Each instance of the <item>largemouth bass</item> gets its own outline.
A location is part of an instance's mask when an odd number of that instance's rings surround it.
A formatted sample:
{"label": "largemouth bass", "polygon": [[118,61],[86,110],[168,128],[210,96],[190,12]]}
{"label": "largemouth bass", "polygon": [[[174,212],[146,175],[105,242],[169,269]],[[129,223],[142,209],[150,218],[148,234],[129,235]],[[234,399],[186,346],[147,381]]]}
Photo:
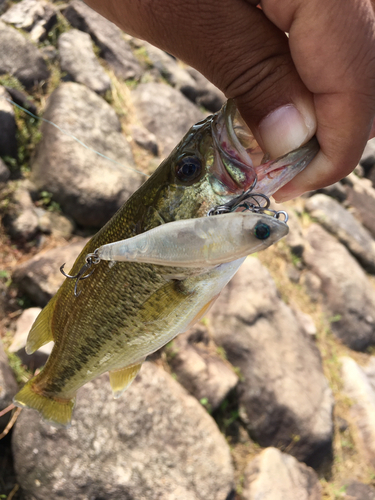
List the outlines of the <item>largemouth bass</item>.
{"label": "largemouth bass", "polygon": [[[36,320],[29,334],[26,350],[30,354],[49,341],[54,340],[53,350],[43,370],[26,384],[14,398],[15,405],[37,409],[46,420],[65,426],[70,423],[77,390],[88,381],[107,371],[114,396],[118,397],[136,376],[146,356],[160,348],[203,316],[244,260],[233,253],[233,260],[209,265],[200,262],[195,266],[184,266],[184,261],[171,261],[173,265],[144,262],[108,262],[99,259],[94,266],[93,274],[82,282],[67,279]],[[167,223],[204,217],[218,206],[226,205],[256,185],[256,191],[269,196],[299,173],[315,156],[319,148],[315,139],[297,150],[274,161],[262,161],[263,153],[242,121],[233,103],[229,101],[220,112],[194,125],[170,155],[114,216],[87,244],[75,262],[70,275],[79,275],[87,264],[87,257],[105,245],[135,237]]]}

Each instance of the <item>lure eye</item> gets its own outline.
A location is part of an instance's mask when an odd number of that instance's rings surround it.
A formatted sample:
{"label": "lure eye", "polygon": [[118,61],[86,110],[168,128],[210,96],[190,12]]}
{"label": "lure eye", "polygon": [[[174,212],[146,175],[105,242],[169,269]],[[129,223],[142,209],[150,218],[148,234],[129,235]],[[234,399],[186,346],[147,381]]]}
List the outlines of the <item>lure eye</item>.
{"label": "lure eye", "polygon": [[200,176],[202,170],[202,166],[200,160],[196,157],[185,157],[178,162],[176,166],[176,174],[179,180],[186,182],[190,182],[196,179]]}
{"label": "lure eye", "polygon": [[259,223],[256,224],[254,233],[256,238],[263,240],[267,239],[270,235],[271,234],[271,230],[270,226],[264,223],[259,222]]}

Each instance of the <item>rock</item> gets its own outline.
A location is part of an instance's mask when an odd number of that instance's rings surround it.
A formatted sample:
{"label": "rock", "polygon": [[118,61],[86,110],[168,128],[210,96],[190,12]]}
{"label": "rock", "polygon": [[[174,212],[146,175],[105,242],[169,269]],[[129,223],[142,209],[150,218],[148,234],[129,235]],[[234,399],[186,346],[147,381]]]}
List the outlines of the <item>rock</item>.
{"label": "rock", "polygon": [[43,233],[50,234],[58,238],[68,239],[72,236],[75,226],[72,220],[59,213],[47,211],[42,209],[37,210],[38,220],[38,227]]}
{"label": "rock", "polygon": [[368,485],[361,483],[357,481],[353,481],[348,484],[345,493],[343,497],[344,500],[375,500],[375,489]]}
{"label": "rock", "polygon": [[6,183],[9,179],[10,175],[10,171],[6,164],[5,164],[1,158],[0,159],[0,183]]}
{"label": "rock", "polygon": [[345,180],[348,184],[348,197],[347,199],[350,206],[354,209],[353,213],[360,222],[367,228],[375,239],[375,219],[372,214],[375,212],[375,191],[370,180],[366,179],[360,179],[353,174],[352,174]]}
{"label": "rock", "polygon": [[[17,141],[16,136],[17,130],[14,111],[12,104],[5,99],[10,99],[11,97],[5,89],[4,87],[0,86],[0,128],[1,132],[0,137],[0,156],[9,156],[15,158],[17,157]],[[1,37],[1,31],[0,33],[0,39]]]}
{"label": "rock", "polygon": [[72,135],[77,137],[89,147],[109,157],[112,162],[77,143],[73,138],[63,134],[55,128],[43,123],[41,129],[43,136],[37,148],[32,167],[32,173],[35,183],[39,189],[49,191],[62,208],[64,213],[83,226],[99,227],[106,223],[117,210],[140,185],[144,178],[132,170],[134,162],[130,147],[121,131],[121,125],[114,111],[106,101],[84,86],[76,83],[63,83],[50,95],[44,117],[56,124]]}
{"label": "rock", "polygon": [[[179,335],[168,347],[167,351],[169,363],[179,382],[208,409],[214,411],[219,407],[228,394],[237,384],[239,379],[230,365],[221,358],[217,353],[214,346],[209,346],[209,341],[205,330],[199,325],[184,334]],[[201,329],[203,329],[200,337],[199,334]]]}
{"label": "rock", "polygon": [[0,45],[2,49],[0,52],[0,74],[8,73],[15,77],[28,89],[38,84],[42,84],[49,79],[49,72],[40,52],[37,48],[20,33],[15,29],[0,21]]}
{"label": "rock", "polygon": [[[196,86],[195,87],[196,96],[194,100],[197,104],[203,106],[208,110],[214,113],[220,110],[226,100],[225,95],[221,91],[194,68],[188,67],[187,71],[190,75],[195,81]],[[191,97],[187,94],[188,88],[182,86],[181,91],[189,98]]]}
{"label": "rock", "polygon": [[9,233],[13,238],[28,241],[32,239],[36,236],[38,229],[38,219],[32,199],[26,183],[21,181],[19,182],[11,183],[14,190],[11,189],[8,197],[9,203],[7,210],[7,213],[4,217],[4,224],[7,228]]}
{"label": "rock", "polygon": [[62,71],[66,71],[74,81],[85,85],[95,92],[102,94],[111,89],[111,84],[110,80],[97,59],[94,53],[90,36],[86,33],[74,29],[59,36],[58,45],[60,64]]}
{"label": "rock", "polygon": [[322,280],[315,274],[311,272],[307,271],[303,275],[301,281],[309,297],[312,302],[318,302],[321,297]]}
{"label": "rock", "polygon": [[226,500],[233,486],[233,472],[229,448],[212,419],[196,400],[192,397],[164,371],[151,363],[146,362],[137,378],[121,398],[114,400],[110,392],[107,375],[87,384],[79,392],[71,429],[57,429],[41,421],[39,415],[32,411],[26,411],[21,414],[14,431],[13,444],[15,467],[19,482],[27,497],[37,500],[51,498],[83,500],[90,498],[120,500],[127,498],[154,500]]}
{"label": "rock", "polygon": [[39,228],[38,219],[37,215],[33,209],[27,209],[21,213],[14,219],[10,222],[9,227],[9,233],[13,238],[18,239],[29,241],[35,237]]}
{"label": "rock", "polygon": [[23,29],[29,31],[31,31],[35,24],[47,17],[51,17],[50,12],[53,11],[56,17],[56,10],[52,5],[42,0],[22,0],[21,2],[14,4],[8,9],[6,13],[1,16],[2,21],[12,25],[19,29]]}
{"label": "rock", "polygon": [[[18,390],[18,386],[16,380],[12,371],[9,365],[7,357],[4,351],[3,346],[0,339],[0,411],[4,409],[12,403],[12,399]],[[0,418],[0,432],[2,431],[8,422],[11,414],[7,414]]]}
{"label": "rock", "polygon": [[134,56],[129,45],[125,40],[121,31],[117,26],[106,19],[85,4],[79,0],[73,0],[65,10],[64,15],[73,27],[88,33],[99,48],[101,52],[100,54],[107,62],[111,66],[117,77],[125,79],[139,79],[142,71],[140,65]]}
{"label": "rock", "polygon": [[354,403],[350,409],[351,422],[355,427],[356,432],[354,434],[359,449],[361,450],[366,461],[374,467],[375,463],[375,389],[370,382],[363,369],[350,357],[341,357],[342,367],[342,376],[344,387],[344,392]]}
{"label": "rock", "polygon": [[17,266],[13,273],[12,278],[19,286],[30,298],[33,302],[43,308],[57,291],[65,279],[60,271],[60,267],[65,261],[66,265],[64,269],[69,270],[88,239],[81,239],[67,245],[43,252],[40,252],[29,260]]}
{"label": "rock", "polygon": [[160,152],[163,157],[167,156],[179,142],[193,124],[204,118],[204,114],[178,91],[164,84],[154,83],[145,83],[138,86],[132,93],[132,97],[137,116],[144,127],[156,136],[160,148]]}
{"label": "rock", "polygon": [[51,62],[55,62],[56,61],[58,56],[58,52],[56,48],[54,46],[50,45],[46,46],[45,46],[40,49],[42,55],[45,59],[49,59]]}
{"label": "rock", "polygon": [[8,0],[0,0],[0,14],[3,13],[6,9],[8,5]]}
{"label": "rock", "polygon": [[10,96],[13,101],[17,104],[25,108],[29,111],[34,114],[37,114],[37,108],[35,104],[31,101],[29,96],[26,94],[16,89],[9,87],[4,87]]}
{"label": "rock", "polygon": [[254,459],[249,463],[245,471],[244,486],[242,494],[242,500],[322,500],[322,492],[318,477],[314,470],[304,464],[300,463],[293,457],[287,454],[281,452],[275,448],[270,447],[264,450]]}
{"label": "rock", "polygon": [[303,312],[296,307],[293,307],[293,311],[301,327],[307,335],[309,335],[314,337],[317,333],[317,329],[313,320],[311,316],[310,315]]}
{"label": "rock", "polygon": [[35,320],[41,311],[43,309],[36,307],[30,308],[23,311],[16,323],[16,331],[12,343],[9,348],[9,352],[14,353],[20,358],[23,364],[33,371],[37,368],[39,368],[45,364],[52,350],[53,342],[49,342],[30,355],[26,354],[25,348],[28,335],[31,328]]}
{"label": "rock", "polygon": [[283,210],[284,208],[287,212],[289,217],[288,221],[289,231],[285,239],[285,241],[290,248],[293,254],[298,257],[302,256],[305,244],[305,239],[303,234],[302,227],[300,223],[297,215],[295,211],[289,207],[280,207],[279,204],[277,210]]}
{"label": "rock", "polygon": [[273,281],[268,272],[256,258],[248,257],[240,270],[224,290],[209,314],[210,324],[215,343],[224,348],[229,362],[239,369],[241,379],[237,387],[239,403],[243,407],[247,427],[252,437],[262,446],[276,446],[282,449],[288,448],[289,452],[299,459],[312,463],[330,449],[333,429],[332,418],[333,398],[327,382],[323,374],[320,355],[310,336],[305,333],[291,309],[281,301]]}
{"label": "rock", "polygon": [[347,192],[345,186],[340,182],[336,182],[336,183],[318,190],[319,193],[322,193],[335,199],[340,202],[342,202],[346,200],[347,196]]}
{"label": "rock", "polygon": [[12,5],[0,18],[6,23],[14,25],[16,28],[30,31],[30,36],[33,41],[41,41],[45,37],[47,32],[53,27],[57,20],[57,12],[54,6],[42,0],[23,0],[20,2]]}
{"label": "rock", "polygon": [[355,350],[363,350],[375,343],[375,290],[360,266],[341,243],[319,226],[314,224],[309,227],[306,237],[309,245],[305,250],[303,257],[307,265],[321,279],[321,291],[324,295],[323,305],[327,315],[331,320],[331,328],[334,334],[349,347]]}
{"label": "rock", "polygon": [[360,165],[364,168],[366,172],[369,172],[375,165],[375,140],[371,138],[367,143],[361,158],[360,161]]}
{"label": "rock", "polygon": [[176,59],[172,56],[147,42],[144,42],[144,46],[153,65],[159,72],[161,76],[165,78],[171,85],[182,92],[187,97],[194,102],[197,97],[196,82],[183,67],[181,67]]}
{"label": "rock", "polygon": [[337,201],[324,194],[316,194],[307,200],[305,204],[306,210],[328,231],[338,238],[358,260],[367,271],[375,274],[375,242],[370,234],[355,217]]}
{"label": "rock", "polygon": [[157,141],[155,135],[144,128],[134,125],[130,129],[131,135],[133,140],[141,147],[149,151],[156,156],[158,155],[158,146]]}

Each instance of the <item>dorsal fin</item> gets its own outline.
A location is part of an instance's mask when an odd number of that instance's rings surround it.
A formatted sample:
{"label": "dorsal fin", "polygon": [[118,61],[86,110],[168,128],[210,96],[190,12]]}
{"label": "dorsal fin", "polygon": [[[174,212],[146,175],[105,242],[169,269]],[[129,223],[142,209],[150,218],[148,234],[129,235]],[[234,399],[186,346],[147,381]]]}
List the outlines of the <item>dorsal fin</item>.
{"label": "dorsal fin", "polygon": [[128,388],[139,372],[143,362],[143,359],[142,362],[129,366],[116,370],[110,371],[109,374],[110,379],[110,383],[113,393],[114,398],[116,399]]}
{"label": "dorsal fin", "polygon": [[41,347],[49,342],[54,340],[51,326],[52,316],[54,308],[55,297],[53,297],[47,305],[39,314],[33,324],[30,331],[28,336],[25,350],[27,354],[31,354]]}

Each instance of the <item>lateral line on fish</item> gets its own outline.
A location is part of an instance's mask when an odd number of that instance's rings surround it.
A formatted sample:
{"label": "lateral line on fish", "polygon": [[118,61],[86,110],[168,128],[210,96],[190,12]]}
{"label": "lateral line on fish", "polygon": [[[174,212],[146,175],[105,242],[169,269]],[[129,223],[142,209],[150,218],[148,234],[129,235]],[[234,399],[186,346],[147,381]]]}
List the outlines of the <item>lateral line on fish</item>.
{"label": "lateral line on fish", "polygon": [[4,96],[0,96],[1,97],[13,105],[22,110],[29,115],[34,118],[45,122],[50,125],[54,126],[57,129],[62,133],[70,137],[78,143],[90,151],[107,160],[113,163],[123,167],[134,171],[146,177],[150,177],[149,175],[133,167],[128,166],[121,163],[92,148],[83,142],[78,138],[69,132],[63,129],[59,126],[53,122],[42,117],[37,116],[25,108],[18,104],[12,100]]}

